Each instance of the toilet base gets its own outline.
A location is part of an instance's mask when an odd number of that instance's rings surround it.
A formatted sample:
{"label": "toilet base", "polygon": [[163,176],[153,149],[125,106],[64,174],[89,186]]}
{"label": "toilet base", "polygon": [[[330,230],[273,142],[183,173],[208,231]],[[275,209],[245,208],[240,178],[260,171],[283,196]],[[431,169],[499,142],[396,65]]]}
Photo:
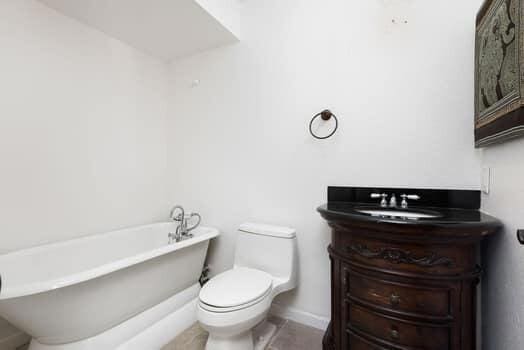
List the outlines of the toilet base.
{"label": "toilet base", "polygon": [[241,334],[226,338],[209,335],[205,350],[264,350],[277,330],[276,325],[266,321],[264,321],[253,329]]}
{"label": "toilet base", "polygon": [[207,341],[206,345],[205,350],[254,350],[254,347],[252,331],[249,331],[241,334],[226,338],[219,337],[210,335]]}

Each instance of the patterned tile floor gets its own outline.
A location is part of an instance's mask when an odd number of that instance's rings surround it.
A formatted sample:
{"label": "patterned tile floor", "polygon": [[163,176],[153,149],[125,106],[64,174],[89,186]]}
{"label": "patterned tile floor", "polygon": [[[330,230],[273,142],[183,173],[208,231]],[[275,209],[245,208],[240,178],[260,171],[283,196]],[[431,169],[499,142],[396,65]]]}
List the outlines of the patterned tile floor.
{"label": "patterned tile floor", "polygon": [[[322,348],[321,343],[323,331],[300,324],[295,322],[274,317],[270,317],[269,321],[277,326],[277,331],[270,341],[265,350],[319,350]],[[197,323],[190,328],[179,335],[172,342],[165,346],[162,350],[204,350],[207,337],[207,332],[201,328]]]}

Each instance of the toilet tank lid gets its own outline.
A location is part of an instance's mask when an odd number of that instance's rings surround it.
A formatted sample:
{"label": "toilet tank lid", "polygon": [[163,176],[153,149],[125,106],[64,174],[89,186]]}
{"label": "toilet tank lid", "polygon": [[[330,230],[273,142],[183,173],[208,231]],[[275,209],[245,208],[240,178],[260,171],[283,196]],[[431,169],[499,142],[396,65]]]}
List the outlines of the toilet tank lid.
{"label": "toilet tank lid", "polygon": [[270,225],[257,223],[244,223],[239,226],[239,231],[255,234],[271,236],[281,238],[294,238],[296,235],[296,230],[292,228],[279,226]]}

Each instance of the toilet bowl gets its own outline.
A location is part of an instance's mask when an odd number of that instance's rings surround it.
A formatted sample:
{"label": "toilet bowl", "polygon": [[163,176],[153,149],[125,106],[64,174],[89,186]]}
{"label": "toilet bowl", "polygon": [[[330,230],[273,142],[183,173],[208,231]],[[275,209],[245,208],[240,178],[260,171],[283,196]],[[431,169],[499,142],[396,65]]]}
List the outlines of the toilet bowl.
{"label": "toilet bowl", "polygon": [[200,291],[197,317],[203,328],[209,332],[209,337],[206,346],[206,350],[254,350],[255,344],[252,333],[253,328],[265,320],[275,296],[296,287],[297,281],[296,275],[297,269],[297,250],[295,230],[290,228],[259,224],[248,223],[240,225],[235,254],[235,260],[233,268],[218,275],[209,281]]}

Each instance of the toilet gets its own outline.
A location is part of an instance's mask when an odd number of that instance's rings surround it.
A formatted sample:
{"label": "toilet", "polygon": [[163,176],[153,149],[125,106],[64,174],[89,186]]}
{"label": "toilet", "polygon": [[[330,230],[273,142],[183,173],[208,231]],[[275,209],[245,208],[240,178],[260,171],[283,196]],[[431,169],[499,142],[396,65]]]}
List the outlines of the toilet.
{"label": "toilet", "polygon": [[200,291],[197,312],[197,318],[202,327],[210,333],[206,346],[206,350],[251,350],[259,348],[253,338],[253,327],[262,325],[269,311],[273,298],[280,293],[293,289],[297,284],[297,247],[295,230],[291,228],[251,223],[240,224],[233,268],[218,275],[209,281]]}

